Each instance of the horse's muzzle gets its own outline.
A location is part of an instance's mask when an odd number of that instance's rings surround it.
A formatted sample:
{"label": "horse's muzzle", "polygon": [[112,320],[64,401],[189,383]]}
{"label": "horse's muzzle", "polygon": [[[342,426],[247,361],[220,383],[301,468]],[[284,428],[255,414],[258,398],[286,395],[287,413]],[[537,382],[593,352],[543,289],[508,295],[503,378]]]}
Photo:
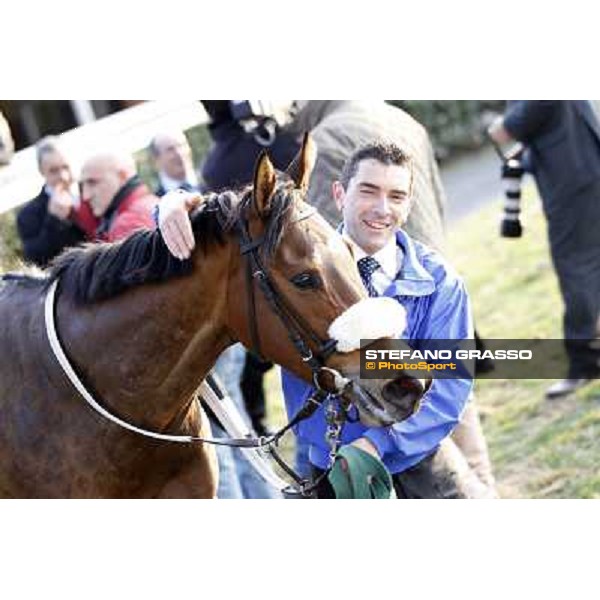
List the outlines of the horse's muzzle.
{"label": "horse's muzzle", "polygon": [[357,407],[361,423],[369,427],[376,427],[389,426],[404,420],[414,414],[419,407],[421,399],[426,389],[425,381],[408,376],[403,376],[393,380],[361,380],[360,385],[353,383],[346,391],[345,396]]}

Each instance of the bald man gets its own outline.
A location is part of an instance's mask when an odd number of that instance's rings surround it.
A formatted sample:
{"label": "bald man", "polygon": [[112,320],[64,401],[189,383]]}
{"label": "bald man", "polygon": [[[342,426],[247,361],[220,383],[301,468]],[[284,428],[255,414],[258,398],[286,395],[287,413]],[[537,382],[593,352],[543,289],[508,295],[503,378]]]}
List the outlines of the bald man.
{"label": "bald man", "polygon": [[137,173],[135,162],[130,155],[113,152],[102,152],[90,157],[83,165],[81,179],[82,200],[88,203],[95,217],[99,219],[99,225],[94,236],[96,240],[113,242],[127,237],[134,231],[140,229],[154,229],[152,211],[158,200],[142,182]]}
{"label": "bald man", "polygon": [[189,143],[185,135],[181,130],[172,132],[162,132],[154,136],[149,145],[149,152],[153,160],[156,171],[158,175],[159,183],[155,190],[156,196],[161,197],[169,191],[181,189],[188,191],[198,191],[198,178],[193,166],[192,151]]}

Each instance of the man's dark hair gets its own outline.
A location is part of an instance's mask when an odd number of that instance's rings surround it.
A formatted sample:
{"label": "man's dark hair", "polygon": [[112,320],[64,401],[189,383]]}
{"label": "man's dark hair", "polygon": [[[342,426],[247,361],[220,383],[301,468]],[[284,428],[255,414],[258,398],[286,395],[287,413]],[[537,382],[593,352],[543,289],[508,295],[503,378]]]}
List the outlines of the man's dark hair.
{"label": "man's dark hair", "polygon": [[412,157],[398,146],[390,142],[375,142],[361,147],[350,156],[346,161],[341,172],[340,181],[344,188],[347,189],[350,181],[356,174],[360,162],[369,159],[375,160],[385,165],[389,165],[404,166],[408,167],[411,173],[411,193],[414,178]]}

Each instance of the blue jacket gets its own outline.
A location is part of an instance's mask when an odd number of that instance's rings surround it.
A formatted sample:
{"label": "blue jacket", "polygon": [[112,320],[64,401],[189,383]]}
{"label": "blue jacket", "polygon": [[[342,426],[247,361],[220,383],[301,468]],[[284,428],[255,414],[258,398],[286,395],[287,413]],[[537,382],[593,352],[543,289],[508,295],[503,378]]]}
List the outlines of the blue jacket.
{"label": "blue jacket", "polygon": [[[402,339],[465,339],[474,337],[468,296],[461,280],[451,267],[434,251],[408,237],[401,229],[396,235],[396,241],[405,254],[402,267],[396,279],[385,292],[386,296],[396,298],[407,311],[407,326]],[[366,437],[374,444],[390,473],[398,473],[418,463],[436,450],[440,443],[457,424],[474,385],[471,379],[435,379],[424,397],[419,411],[403,422],[388,427],[368,428],[359,423],[347,423],[343,429],[342,443],[349,443],[360,437]],[[314,415],[297,426],[295,434],[309,444],[309,461],[318,468],[326,468],[329,449],[325,437],[326,425],[322,407]],[[313,390],[310,386],[290,373],[283,371],[282,380],[287,412],[290,417],[296,414]]]}

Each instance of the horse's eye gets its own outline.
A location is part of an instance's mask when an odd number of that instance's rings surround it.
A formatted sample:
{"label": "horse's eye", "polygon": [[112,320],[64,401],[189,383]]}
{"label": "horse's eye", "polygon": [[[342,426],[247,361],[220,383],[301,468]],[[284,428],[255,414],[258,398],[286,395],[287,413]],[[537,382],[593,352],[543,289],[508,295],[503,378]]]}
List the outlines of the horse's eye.
{"label": "horse's eye", "polygon": [[291,282],[297,287],[301,289],[318,289],[322,283],[319,275],[313,272],[303,272],[291,278]]}

